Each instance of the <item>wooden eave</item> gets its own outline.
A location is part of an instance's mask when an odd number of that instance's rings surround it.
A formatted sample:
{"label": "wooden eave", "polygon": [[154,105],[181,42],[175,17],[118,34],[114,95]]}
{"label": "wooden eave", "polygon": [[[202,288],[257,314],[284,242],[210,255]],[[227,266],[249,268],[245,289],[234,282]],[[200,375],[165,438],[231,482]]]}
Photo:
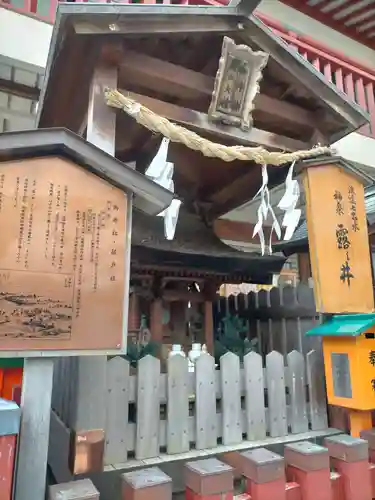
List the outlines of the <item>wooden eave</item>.
{"label": "wooden eave", "polygon": [[87,141],[68,130],[60,128],[43,129],[12,132],[7,132],[0,134],[0,162],[18,161],[23,159],[45,157],[58,157],[67,159],[86,170],[101,178],[125,192],[134,195],[134,207],[150,215],[156,215],[169,206],[174,196],[170,191],[165,189],[128,166],[122,163]]}
{"label": "wooden eave", "polygon": [[282,254],[278,254],[262,256],[258,253],[248,253],[237,250],[225,244],[216,236],[212,227],[206,225],[199,217],[182,209],[177,226],[174,240],[170,241],[166,240],[164,234],[163,219],[159,217],[152,217],[135,211],[133,215],[131,265],[133,274],[163,275],[174,275],[182,277],[195,276],[209,276],[216,277],[223,283],[247,282],[249,283],[268,284],[272,282],[272,275],[280,272],[286,259]]}
{"label": "wooden eave", "polygon": [[[368,117],[356,104],[352,103],[307,62],[278,38],[256,18],[241,15],[241,1],[237,8],[196,6],[101,4],[60,4],[53,32],[44,83],[40,98],[38,117],[38,127],[63,126],[79,134],[84,134],[90,83],[96,63],[100,60],[118,67],[118,86],[153,111],[216,142],[232,145],[259,145],[273,151],[293,151],[308,148],[317,143],[331,143],[366,123]],[[175,179],[176,191],[187,207],[211,220],[245,203],[255,194],[261,181],[260,167],[250,162],[232,162],[228,164],[215,159],[205,157],[182,146],[174,145],[170,149],[169,160],[175,162]],[[246,43],[256,50],[263,50],[270,53],[270,60],[264,72],[259,94],[255,100],[254,127],[248,132],[209,121],[207,114],[221,51],[222,39],[226,34],[239,43]],[[117,115],[116,156],[122,161],[136,161],[136,169],[143,173],[156,151],[161,140],[137,124],[134,119],[119,111]],[[270,185],[276,185],[284,180],[284,168],[276,168],[269,171]]]}
{"label": "wooden eave", "polygon": [[346,0],[338,2],[335,0],[322,0],[312,3],[307,0],[281,0],[281,2],[287,5],[344,35],[372,49],[375,49],[375,12],[373,2],[369,1],[365,2],[358,0]]}

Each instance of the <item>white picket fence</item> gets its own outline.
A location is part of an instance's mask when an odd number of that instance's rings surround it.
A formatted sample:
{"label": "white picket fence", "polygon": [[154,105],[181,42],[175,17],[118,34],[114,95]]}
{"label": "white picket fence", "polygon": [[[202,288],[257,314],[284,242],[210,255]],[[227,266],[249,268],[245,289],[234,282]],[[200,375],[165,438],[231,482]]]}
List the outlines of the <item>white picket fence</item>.
{"label": "white picket fence", "polygon": [[220,445],[235,445],[248,441],[263,440],[268,437],[277,437],[327,429],[327,420],[323,365],[321,355],[314,351],[308,353],[305,360],[301,353],[294,351],[286,355],[286,367],[282,355],[274,350],[267,355],[264,368],[261,356],[255,353],[246,354],[243,365],[235,354],[227,353],[220,359],[220,370],[215,370],[214,358],[207,354],[201,356],[197,361],[194,373],[189,373],[187,360],[179,355],[168,359],[168,373],[160,373],[160,361],[152,356],[144,357],[138,364],[137,375],[131,375],[128,361],[119,356],[109,359],[103,357],[87,358],[61,358],[56,360],[53,400],[53,409],[68,428],[75,430],[105,428],[105,464],[123,463],[135,458],[139,460],[154,458],[163,454],[174,455],[196,450],[212,449]]}

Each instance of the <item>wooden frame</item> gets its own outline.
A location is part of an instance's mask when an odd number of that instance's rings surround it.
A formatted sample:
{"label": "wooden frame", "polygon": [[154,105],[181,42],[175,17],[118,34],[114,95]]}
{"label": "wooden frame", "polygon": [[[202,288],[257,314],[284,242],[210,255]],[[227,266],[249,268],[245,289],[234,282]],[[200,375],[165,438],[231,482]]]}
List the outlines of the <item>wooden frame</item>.
{"label": "wooden frame", "polygon": [[[260,51],[255,52],[249,47],[245,45],[236,45],[234,41],[228,37],[224,37],[221,56],[215,82],[212,100],[209,108],[208,115],[212,120],[217,120],[230,125],[239,126],[244,130],[248,130],[252,125],[252,120],[251,113],[254,107],[254,100],[259,91],[259,83],[262,77],[262,71],[268,61],[269,54]],[[242,91],[238,99],[233,96],[241,90]],[[232,98],[240,102],[229,103],[228,101]],[[231,94],[228,93],[231,87]]]}

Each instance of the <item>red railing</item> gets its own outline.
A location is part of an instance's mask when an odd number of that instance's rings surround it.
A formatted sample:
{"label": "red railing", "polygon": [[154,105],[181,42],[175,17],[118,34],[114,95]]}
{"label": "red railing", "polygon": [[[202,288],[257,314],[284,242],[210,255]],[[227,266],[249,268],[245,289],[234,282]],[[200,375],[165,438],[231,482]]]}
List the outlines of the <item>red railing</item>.
{"label": "red railing", "polygon": [[363,134],[375,138],[375,71],[362,65],[356,61],[349,58],[343,54],[321,45],[310,37],[286,30],[277,22],[269,18],[262,15],[257,15],[261,20],[271,28],[274,32],[295,49],[332,83],[370,114],[370,123],[359,130]]}
{"label": "red railing", "polygon": [[[371,119],[370,124],[361,128],[360,133],[375,138],[375,71],[362,65],[346,56],[320,44],[311,38],[285,29],[280,23],[261,14],[257,14],[260,19],[271,28],[274,32],[295,49],[330,81],[370,114]],[[5,7],[47,22],[54,22],[55,13],[58,0],[0,0],[0,6]],[[121,3],[137,3],[150,4],[163,3],[184,5],[189,4],[220,5],[227,4],[229,0],[122,0]],[[96,3],[110,3],[111,0],[95,0]],[[81,3],[89,0],[75,0]]]}

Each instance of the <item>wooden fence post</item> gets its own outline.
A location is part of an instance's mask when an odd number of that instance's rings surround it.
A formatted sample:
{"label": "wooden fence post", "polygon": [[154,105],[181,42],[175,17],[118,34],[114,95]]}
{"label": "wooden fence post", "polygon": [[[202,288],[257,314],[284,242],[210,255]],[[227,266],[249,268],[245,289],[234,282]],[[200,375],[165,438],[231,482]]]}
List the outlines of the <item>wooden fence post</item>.
{"label": "wooden fence post", "polygon": [[246,489],[252,500],[286,500],[286,488],[284,460],[281,456],[271,452],[263,447],[257,449],[248,451],[241,453],[241,463],[243,476],[246,478],[247,485]]}
{"label": "wooden fence post", "polygon": [[329,459],[328,451],[327,449],[309,442],[293,443],[286,446],[284,455],[287,468],[287,480],[296,482],[300,485],[301,493],[302,500],[314,500],[318,498],[321,500],[331,500],[331,485]]}
{"label": "wooden fence post", "polygon": [[172,479],[157,467],[151,467],[153,468],[141,469],[122,474],[122,500],[172,500]]}
{"label": "wooden fence post", "polygon": [[363,430],[360,435],[361,439],[362,439],[368,442],[368,446],[369,458],[370,462],[375,463],[375,429],[369,429],[367,430]]}
{"label": "wooden fence post", "polygon": [[233,468],[215,458],[208,459],[191,462],[186,463],[185,468],[186,500],[233,500]]}
{"label": "wooden fence post", "polygon": [[343,492],[343,500],[371,500],[372,494],[368,456],[368,444],[365,440],[345,435],[339,435],[330,437],[325,439],[325,445],[328,449],[333,464],[336,470],[340,473],[341,477]]}
{"label": "wooden fence post", "polygon": [[16,450],[16,442],[20,424],[20,409],[16,403],[2,399],[0,399],[0,496],[1,500],[12,500],[12,493],[14,477],[14,470]]}
{"label": "wooden fence post", "polygon": [[93,484],[91,480],[88,479],[78,480],[78,481],[55,485],[49,487],[49,493],[48,500],[99,500],[100,496],[98,491]]}
{"label": "wooden fence post", "polygon": [[369,455],[370,467],[370,475],[372,491],[372,498],[375,498],[375,429],[368,429],[370,430],[365,430],[361,432],[360,437],[368,442]]}

